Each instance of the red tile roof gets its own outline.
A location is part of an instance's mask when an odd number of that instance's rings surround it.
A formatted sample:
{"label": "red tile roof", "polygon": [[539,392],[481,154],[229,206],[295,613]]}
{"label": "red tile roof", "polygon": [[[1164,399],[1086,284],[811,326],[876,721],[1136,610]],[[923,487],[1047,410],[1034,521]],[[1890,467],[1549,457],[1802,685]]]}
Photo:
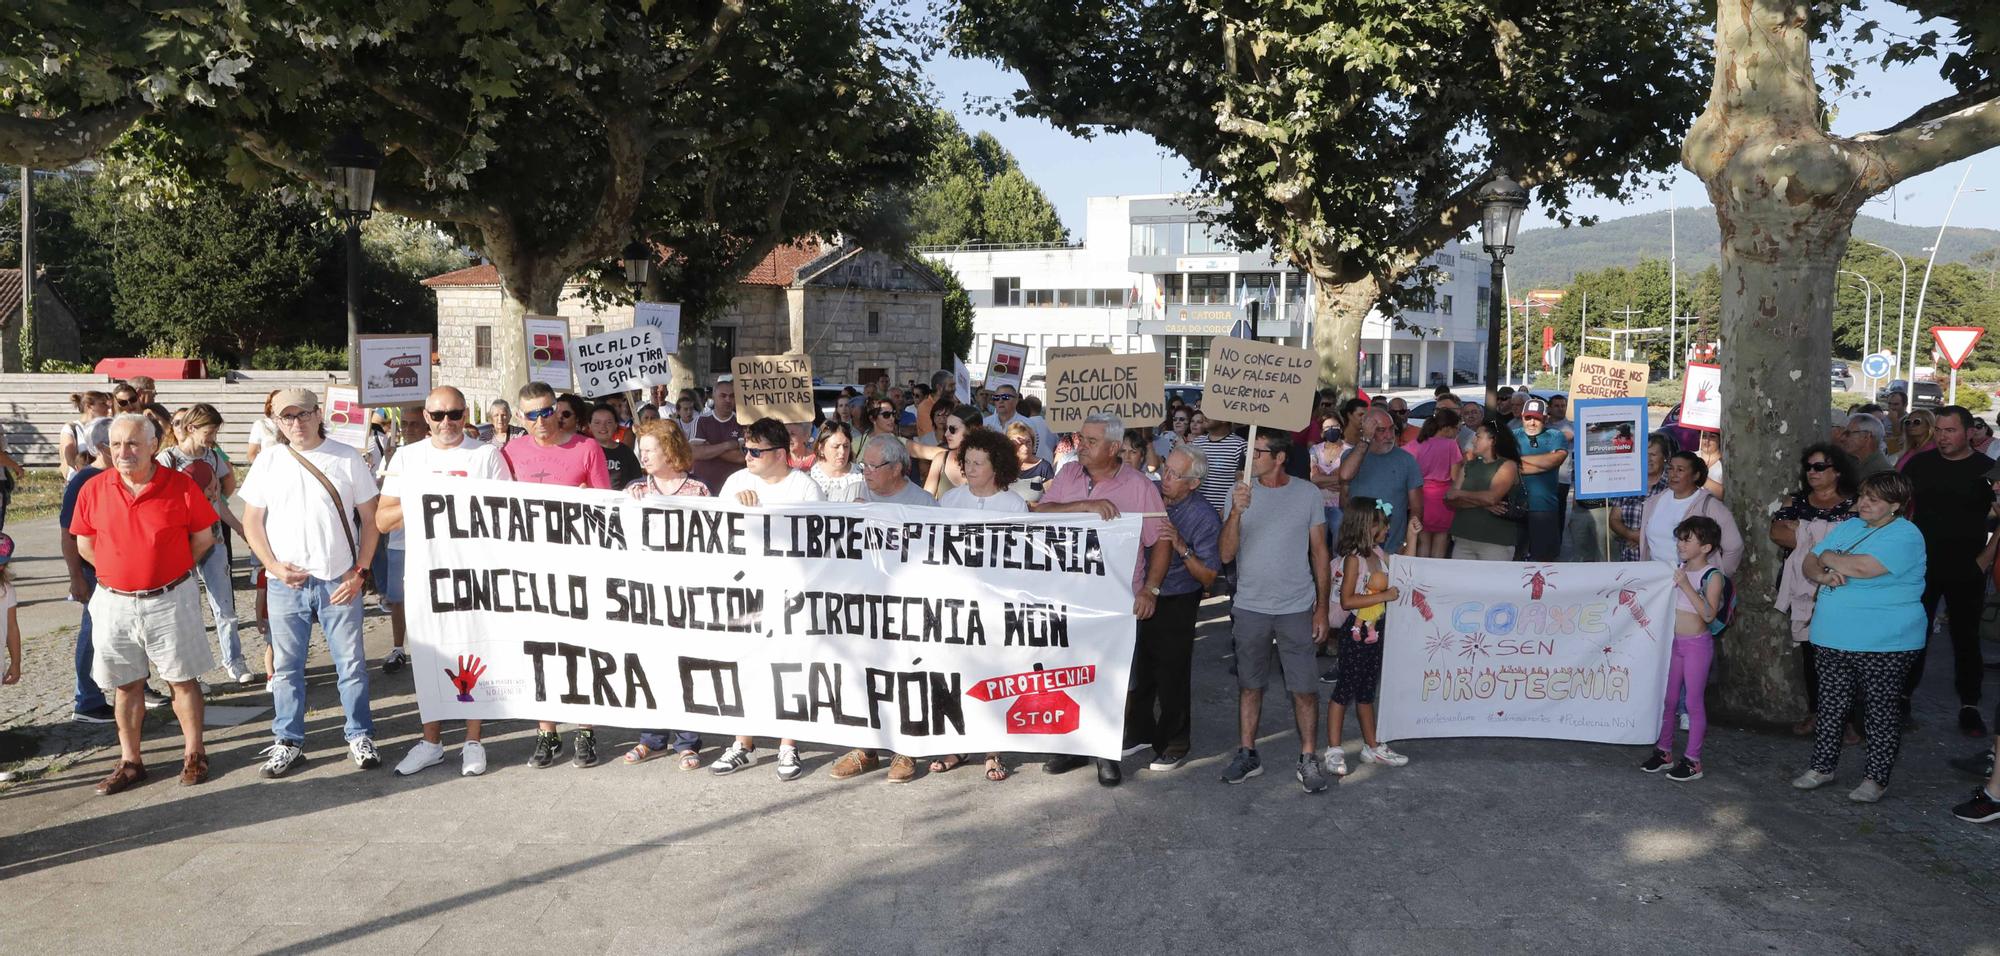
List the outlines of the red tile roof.
{"label": "red tile roof", "polygon": [[[778,246],[746,274],[739,284],[756,286],[789,287],[795,279],[799,269],[818,258],[825,250],[817,240],[807,239],[795,243]],[[490,264],[482,264],[438,275],[422,281],[424,285],[434,288],[469,287],[497,287],[500,283],[498,269]],[[663,258],[673,254],[670,249],[659,248]],[[0,295],[5,295],[4,279],[0,279]]]}
{"label": "red tile roof", "polygon": [[482,264],[438,275],[422,281],[423,285],[434,288],[445,287],[496,287],[500,285],[498,269],[490,264]]}

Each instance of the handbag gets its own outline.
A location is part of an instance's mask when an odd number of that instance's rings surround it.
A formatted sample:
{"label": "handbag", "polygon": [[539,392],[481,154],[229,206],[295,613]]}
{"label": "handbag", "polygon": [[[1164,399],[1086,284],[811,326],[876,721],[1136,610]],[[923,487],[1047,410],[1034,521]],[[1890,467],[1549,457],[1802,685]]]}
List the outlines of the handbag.
{"label": "handbag", "polygon": [[342,498],[328,478],[293,446],[287,444],[283,446],[304,469],[317,480],[330,497],[340,518],[339,522],[350,546],[350,559],[358,564],[358,545],[354,536],[354,530],[349,519],[349,512]]}

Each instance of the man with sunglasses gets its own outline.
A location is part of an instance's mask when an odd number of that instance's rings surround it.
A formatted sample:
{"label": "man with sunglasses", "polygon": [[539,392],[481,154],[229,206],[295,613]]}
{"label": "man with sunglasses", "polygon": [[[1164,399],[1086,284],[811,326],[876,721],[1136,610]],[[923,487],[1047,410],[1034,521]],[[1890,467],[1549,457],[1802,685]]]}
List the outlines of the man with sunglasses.
{"label": "man with sunglasses", "polygon": [[[564,431],[558,423],[558,397],[550,386],[542,382],[530,382],[521,387],[517,395],[530,440],[510,442],[502,452],[506,465],[516,481],[563,486],[607,489],[611,486],[605,457],[597,442],[584,435]],[[556,722],[541,720],[529,767],[540,769],[552,766],[563,750]],[[573,735],[574,765],[589,768],[597,762],[593,729],[588,726],[579,726]]]}
{"label": "man with sunglasses", "polygon": [[1019,414],[1020,395],[1016,386],[1002,384],[992,392],[994,412],[983,419],[984,427],[1004,435],[1009,424],[1017,420],[1026,424],[1036,432],[1038,449],[1053,449],[1057,441],[1055,434],[1043,419]]}
{"label": "man with sunglasses", "polygon": [[[405,540],[402,481],[412,475],[441,475],[506,480],[513,477],[501,452],[466,433],[467,402],[457,387],[441,386],[432,390],[425,400],[423,416],[430,426],[429,438],[403,446],[388,463],[376,513],[376,527],[386,536],[389,558],[386,579],[376,583],[388,601],[399,606],[402,601]],[[423,724],[422,738],[395,768],[396,775],[407,776],[444,761],[440,722],[432,721]],[[482,774],[488,765],[481,740],[481,721],[468,720],[462,758],[462,775],[471,776]],[[400,643],[391,655],[402,655]]]}

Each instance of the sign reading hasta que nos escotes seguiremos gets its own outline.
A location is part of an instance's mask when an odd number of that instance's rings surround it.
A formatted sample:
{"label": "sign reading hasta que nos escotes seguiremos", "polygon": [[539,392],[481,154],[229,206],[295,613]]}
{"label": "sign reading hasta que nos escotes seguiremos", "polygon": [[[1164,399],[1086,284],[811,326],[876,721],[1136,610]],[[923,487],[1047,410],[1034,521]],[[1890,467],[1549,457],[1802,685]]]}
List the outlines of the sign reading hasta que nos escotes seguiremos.
{"label": "sign reading hasta que nos escotes seguiremos", "polygon": [[631,498],[618,493],[441,476],[410,477],[407,492],[406,610],[420,712],[425,720],[518,718],[779,737],[908,753],[1035,751],[1116,757],[1122,747],[1124,702],[1134,637],[1132,578],[1139,547],[1140,518],[1048,515],[984,519],[972,514],[881,504],[748,507],[713,498]]}

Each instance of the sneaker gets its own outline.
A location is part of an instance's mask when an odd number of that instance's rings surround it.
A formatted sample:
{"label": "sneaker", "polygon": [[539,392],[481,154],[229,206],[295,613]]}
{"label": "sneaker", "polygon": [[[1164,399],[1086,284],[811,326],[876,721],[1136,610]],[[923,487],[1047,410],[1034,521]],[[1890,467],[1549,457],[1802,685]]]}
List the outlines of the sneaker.
{"label": "sneaker", "polygon": [[552,766],[560,756],[563,749],[559,733],[552,732],[537,732],[536,745],[528,764],[531,768],[544,769]]}
{"label": "sneaker", "polygon": [[1793,780],[1791,785],[1796,789],[1805,790],[1812,790],[1833,782],[1836,778],[1835,774],[1831,772],[1823,773],[1814,769],[1810,769]]}
{"label": "sneaker", "polygon": [[598,759],[594,741],[594,732],[587,728],[580,728],[573,733],[572,743],[574,754],[572,762],[575,767],[585,768],[595,765]]}
{"label": "sneaker", "polygon": [[1669,769],[1674,763],[1672,755],[1666,751],[1655,749],[1649,759],[1640,766],[1642,771],[1650,774]]}
{"label": "sneaker", "polygon": [[306,757],[297,743],[280,740],[259,753],[267,756],[268,760],[259,768],[259,775],[264,778],[271,779],[282,777],[298,765],[306,762]]}
{"label": "sneaker", "polygon": [[1364,747],[1361,753],[1361,760],[1365,763],[1376,763],[1394,767],[1406,766],[1410,762],[1408,757],[1392,750],[1387,742],[1375,747]]}
{"label": "sneaker", "polygon": [[156,690],[149,685],[143,688],[144,702],[144,707],[149,710],[169,706],[171,702],[171,697]]}
{"label": "sneaker", "polygon": [[1230,784],[1239,784],[1251,777],[1258,776],[1263,772],[1260,759],[1256,751],[1252,749],[1239,747],[1236,751],[1234,757],[1221,778],[1223,782]]}
{"label": "sneaker", "polygon": [[1183,753],[1166,752],[1166,753],[1156,754],[1154,759],[1148,766],[1149,771],[1165,772],[1177,769],[1186,762],[1187,756]]}
{"label": "sneaker", "polygon": [[887,777],[888,783],[907,783],[914,779],[917,774],[916,764],[913,758],[899,754],[892,757]]}
{"label": "sneaker", "polygon": [[1982,780],[1990,778],[1994,769],[1995,757],[1995,749],[1988,747],[1967,756],[1948,760],[1948,765],[1954,769]]}
{"label": "sneaker", "polygon": [[381,762],[379,753],[372,739],[364,734],[349,741],[350,758],[359,769],[373,769],[379,766]]}
{"label": "sneaker", "polygon": [[1958,819],[1974,823],[1985,823],[2000,820],[2000,801],[1988,794],[1984,787],[1975,788],[1971,799],[1952,808],[1953,815]]}
{"label": "sneaker", "polygon": [[1684,756],[1667,771],[1667,778],[1675,782],[1689,782],[1701,779],[1704,775],[1703,766],[1699,761],[1692,761]]}
{"label": "sneaker", "polygon": [[403,648],[398,647],[390,650],[384,657],[381,665],[382,671],[385,675],[393,675],[409,664],[409,657]]}
{"label": "sneaker", "polygon": [[238,686],[254,684],[259,680],[258,676],[245,665],[239,662],[229,665],[226,669],[230,681]]}
{"label": "sneaker", "polygon": [[1679,730],[1684,731],[1689,731],[1689,715],[1685,712],[1678,714],[1677,721]]}
{"label": "sneaker", "polygon": [[98,707],[72,711],[71,722],[106,724],[115,722],[115,711],[108,704]]}
{"label": "sneaker", "polygon": [[876,769],[879,765],[879,758],[872,752],[865,749],[857,748],[851,750],[835,761],[829,772],[829,777],[834,780],[845,780]]}
{"label": "sneaker", "polygon": [[803,773],[803,766],[796,747],[781,745],[779,749],[777,768],[776,772],[779,780],[788,781],[798,778]]}
{"label": "sneaker", "polygon": [[478,741],[467,741],[462,747],[462,755],[461,772],[462,776],[480,776],[487,770],[487,756],[482,743]]}
{"label": "sneaker", "polygon": [[1324,772],[1329,775],[1336,777],[1343,777],[1349,775],[1351,771],[1343,748],[1335,746],[1327,748],[1321,758]]}
{"label": "sneaker", "polygon": [[1121,757],[1131,757],[1149,748],[1149,745],[1142,743],[1130,743],[1125,746],[1121,752]]}
{"label": "sneaker", "polygon": [[732,742],[726,749],[709,767],[712,774],[719,775],[727,775],[751,765],[754,748],[747,748]]}
{"label": "sneaker", "polygon": [[1984,738],[1989,736],[1988,728],[1978,708],[1974,706],[1961,706],[1959,713],[1959,728],[1965,736],[1973,738]]}
{"label": "sneaker", "polygon": [[425,740],[419,740],[393,770],[396,776],[408,776],[413,775],[429,767],[442,763],[445,757],[445,750],[442,744]]}
{"label": "sneaker", "polygon": [[1886,788],[1872,779],[1864,778],[1860,785],[1848,794],[1848,800],[1859,803],[1875,803],[1880,801],[1885,792]]}
{"label": "sneaker", "polygon": [[1303,754],[1298,757],[1295,777],[1307,793],[1323,792],[1328,786],[1328,781],[1321,768],[1320,761],[1310,754]]}

